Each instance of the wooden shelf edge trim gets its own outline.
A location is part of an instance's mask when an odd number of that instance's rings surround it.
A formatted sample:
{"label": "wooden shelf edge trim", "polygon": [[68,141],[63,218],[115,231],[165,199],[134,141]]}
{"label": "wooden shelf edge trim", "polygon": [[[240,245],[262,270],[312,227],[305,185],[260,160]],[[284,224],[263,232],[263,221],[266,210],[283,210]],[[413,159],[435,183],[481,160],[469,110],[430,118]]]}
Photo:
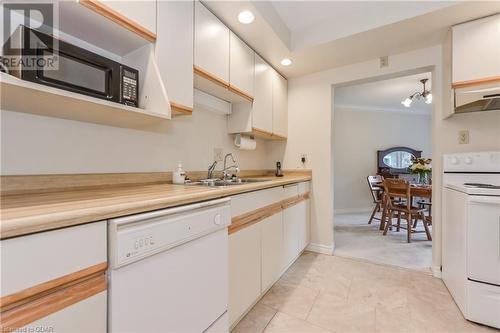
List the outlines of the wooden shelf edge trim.
{"label": "wooden shelf edge trim", "polygon": [[84,280],[96,275],[103,274],[107,268],[107,263],[103,262],[75,272],[37,285],[3,297],[0,300],[0,311],[3,312],[20,305],[41,297],[47,294]]}
{"label": "wooden shelf edge trim", "polygon": [[101,275],[95,276],[84,281],[58,291],[33,301],[3,312],[1,314],[0,330],[4,331],[12,331],[51,314],[97,294],[107,289],[107,282],[106,277],[103,272]]}
{"label": "wooden shelf edge trim", "polygon": [[93,11],[114,22],[128,30],[136,34],[150,42],[155,42],[157,37],[155,33],[140,25],[107,6],[98,0],[79,0],[79,3],[85,7]]}
{"label": "wooden shelf edge trim", "polygon": [[488,77],[480,79],[475,80],[463,81],[452,83],[452,88],[454,88],[454,89],[467,87],[490,83],[499,82],[500,84],[500,76],[495,76],[491,77]]}
{"label": "wooden shelf edge trim", "polygon": [[283,210],[299,203],[310,198],[310,192],[306,192],[301,194],[261,208],[246,213],[232,218],[232,222],[228,229],[228,234],[232,234],[236,232],[246,228],[282,211]]}
{"label": "wooden shelf edge trim", "polygon": [[193,113],[193,109],[192,107],[184,106],[184,105],[173,102],[170,102],[170,104],[172,111],[186,115],[190,115]]}
{"label": "wooden shelf edge trim", "polygon": [[224,88],[229,89],[229,83],[222,79],[217,77],[214,75],[196,66],[193,66],[193,70],[194,74],[198,75]]}
{"label": "wooden shelf edge trim", "polygon": [[254,100],[254,98],[250,95],[246,94],[245,92],[234,86],[230,84],[229,85],[228,89],[232,92],[242,97],[250,102],[253,102]]}
{"label": "wooden shelf edge trim", "polygon": [[276,134],[263,130],[253,127],[252,128],[252,132],[258,137],[259,137],[272,140],[287,140],[287,137]]}

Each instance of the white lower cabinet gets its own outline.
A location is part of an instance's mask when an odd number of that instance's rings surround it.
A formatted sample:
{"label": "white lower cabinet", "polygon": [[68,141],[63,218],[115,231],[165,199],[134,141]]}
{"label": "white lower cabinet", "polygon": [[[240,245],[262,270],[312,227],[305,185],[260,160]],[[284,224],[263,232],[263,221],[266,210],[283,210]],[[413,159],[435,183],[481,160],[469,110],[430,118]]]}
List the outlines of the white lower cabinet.
{"label": "white lower cabinet", "polygon": [[[233,328],[243,316],[258,300],[282,275],[309,243],[309,200],[302,200],[251,225],[229,235],[229,324]],[[309,191],[309,182],[294,184],[237,195],[231,198],[232,218],[257,211],[261,208],[293,198]]]}
{"label": "white lower cabinet", "polygon": [[283,228],[283,213],[278,213],[268,218],[261,222],[262,228],[262,292],[264,292],[272,286],[279,278],[282,272],[284,259]]}
{"label": "white lower cabinet", "polygon": [[299,253],[299,236],[301,220],[299,205],[298,204],[283,210],[284,237],[284,256],[283,269],[289,266],[297,256]]}
{"label": "white lower cabinet", "polygon": [[107,306],[107,292],[104,291],[100,293],[78,302],[27,325],[19,329],[19,332],[44,332],[44,328],[48,332],[62,332],[71,332],[102,333],[106,332],[107,326],[107,314],[106,310]]}
{"label": "white lower cabinet", "polygon": [[229,235],[229,310],[228,308],[230,326],[236,322],[245,312],[259,297],[261,293],[261,223],[258,223]]}
{"label": "white lower cabinet", "polygon": [[305,200],[297,204],[297,212],[300,217],[298,223],[298,235],[299,233],[298,242],[298,249],[299,253],[303,251],[309,242],[309,212],[308,205],[309,207],[309,200]]}
{"label": "white lower cabinet", "polygon": [[1,285],[0,292],[3,299],[18,299],[11,303],[13,311],[2,313],[2,328],[8,329],[19,326],[19,332],[106,332],[107,301],[106,280],[105,272],[107,263],[107,230],[106,221],[102,221],[6,239],[0,241],[0,250],[2,266],[0,281]]}

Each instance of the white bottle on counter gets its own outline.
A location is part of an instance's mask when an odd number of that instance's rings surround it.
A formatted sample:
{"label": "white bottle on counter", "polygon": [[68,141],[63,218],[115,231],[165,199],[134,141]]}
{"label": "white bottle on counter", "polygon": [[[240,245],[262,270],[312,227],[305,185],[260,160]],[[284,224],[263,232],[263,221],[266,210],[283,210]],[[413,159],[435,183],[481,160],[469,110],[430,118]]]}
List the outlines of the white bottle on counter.
{"label": "white bottle on counter", "polygon": [[185,182],[186,174],[182,167],[182,162],[179,161],[178,164],[177,169],[173,172],[173,176],[172,179],[174,184],[184,184]]}

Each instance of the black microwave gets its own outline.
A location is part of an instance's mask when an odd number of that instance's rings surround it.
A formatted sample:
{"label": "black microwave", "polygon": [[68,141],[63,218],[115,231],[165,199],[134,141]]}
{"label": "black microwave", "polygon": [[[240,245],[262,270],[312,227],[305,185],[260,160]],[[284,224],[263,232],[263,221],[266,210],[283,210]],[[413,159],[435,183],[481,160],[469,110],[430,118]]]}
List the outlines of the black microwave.
{"label": "black microwave", "polygon": [[102,56],[58,39],[47,34],[20,25],[5,43],[2,60],[3,70],[21,79],[74,92],[114,102],[137,107],[139,92],[139,71]]}

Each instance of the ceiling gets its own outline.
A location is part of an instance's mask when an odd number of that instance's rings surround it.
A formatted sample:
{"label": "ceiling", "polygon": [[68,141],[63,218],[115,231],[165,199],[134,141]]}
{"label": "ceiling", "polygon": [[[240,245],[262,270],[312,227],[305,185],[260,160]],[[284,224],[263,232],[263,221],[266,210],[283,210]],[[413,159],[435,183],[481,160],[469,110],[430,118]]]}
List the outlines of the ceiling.
{"label": "ceiling", "polygon": [[423,100],[413,102],[409,109],[405,107],[400,102],[415,92],[424,90],[419,80],[427,77],[429,80],[426,84],[426,89],[431,89],[431,72],[413,75],[366,83],[359,84],[337,88],[335,90],[334,102],[336,108],[344,108],[356,111],[369,111],[378,112],[382,111],[393,112],[401,112],[419,115],[425,114],[430,115],[432,112],[432,104],[426,104]]}
{"label": "ceiling", "polygon": [[[369,60],[383,56],[396,54],[441,44],[447,32],[452,25],[500,12],[500,1],[332,1],[267,1],[245,0],[234,1],[204,0],[203,3],[237,34],[287,78],[299,76],[332,68]],[[241,10],[251,10],[256,16],[254,23],[245,25],[238,22],[237,15]],[[293,61],[293,65],[286,67],[280,65],[280,60],[289,56]]]}
{"label": "ceiling", "polygon": [[420,15],[456,4],[458,1],[271,1],[273,6],[291,33],[291,52],[324,43],[389,24]]}

